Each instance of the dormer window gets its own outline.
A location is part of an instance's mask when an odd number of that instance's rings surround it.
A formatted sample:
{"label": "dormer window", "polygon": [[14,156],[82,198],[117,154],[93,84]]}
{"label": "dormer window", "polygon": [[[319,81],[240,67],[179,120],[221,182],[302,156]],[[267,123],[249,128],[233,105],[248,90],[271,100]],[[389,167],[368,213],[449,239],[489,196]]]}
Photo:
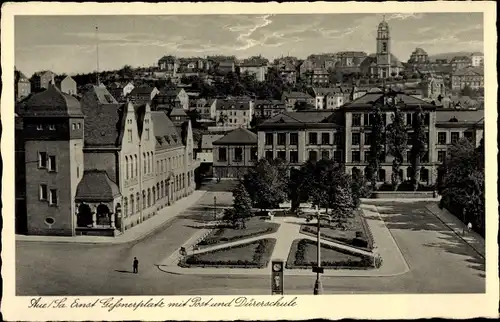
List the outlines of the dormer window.
{"label": "dormer window", "polygon": [[37,126],[37,130],[39,131],[43,130],[43,125],[39,124]]}
{"label": "dormer window", "polygon": [[456,117],[452,117],[449,121],[450,122],[458,122],[458,119]]}
{"label": "dormer window", "polygon": [[54,127],[56,126],[52,124],[50,125],[49,126],[49,130],[53,131],[57,128]]}

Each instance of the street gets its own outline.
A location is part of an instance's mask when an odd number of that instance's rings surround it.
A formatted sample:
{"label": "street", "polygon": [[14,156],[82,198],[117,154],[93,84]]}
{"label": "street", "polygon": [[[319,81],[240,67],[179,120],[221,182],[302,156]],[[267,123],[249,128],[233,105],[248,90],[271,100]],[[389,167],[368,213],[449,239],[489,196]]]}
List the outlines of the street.
{"label": "street", "polygon": [[[201,199],[161,230],[143,239],[132,243],[119,245],[86,245],[70,243],[60,243],[16,242],[16,295],[167,295],[211,295],[270,294],[270,280],[257,276],[203,276],[170,274],[161,271],[155,266],[191,237],[199,223],[213,218],[213,200],[216,195],[218,206],[225,207],[232,203],[232,196],[223,185],[229,184],[224,182],[201,188],[209,190]],[[392,205],[378,206],[381,215],[410,267],[410,272],[392,277],[323,277],[324,293],[464,293],[485,292],[484,265],[473,250],[450,232],[432,213],[408,204],[402,206]],[[285,294],[312,294],[315,278],[314,272],[309,276],[287,276],[285,271]],[[132,261],[135,256],[139,259],[139,274],[132,274]]]}

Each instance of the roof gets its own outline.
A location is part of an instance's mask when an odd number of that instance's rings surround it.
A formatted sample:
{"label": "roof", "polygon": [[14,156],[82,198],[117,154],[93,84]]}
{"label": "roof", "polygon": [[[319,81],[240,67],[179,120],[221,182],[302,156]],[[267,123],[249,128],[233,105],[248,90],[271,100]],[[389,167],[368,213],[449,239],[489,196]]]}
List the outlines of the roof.
{"label": "roof", "polygon": [[[451,123],[455,122],[468,123],[480,123],[484,122],[484,110],[458,110],[440,109],[436,111],[436,123]],[[452,120],[456,118],[456,121]]]}
{"label": "roof", "polygon": [[17,70],[15,70],[15,79],[16,81],[20,81],[29,82],[29,78],[26,77],[21,71]]}
{"label": "roof", "polygon": [[203,135],[202,136],[201,145],[201,149],[212,149],[213,147],[212,143],[225,136],[222,134],[205,134]]}
{"label": "roof", "polygon": [[142,95],[149,95],[153,92],[154,88],[155,87],[143,86],[139,86],[141,87],[136,87],[130,92],[129,96]]}
{"label": "roof", "polygon": [[169,55],[165,56],[164,56],[158,61],[162,62],[164,61],[167,62],[173,62],[177,61],[176,57]]}
{"label": "roof", "polygon": [[319,110],[309,110],[307,111],[284,112],[264,121],[262,124],[288,123],[332,123],[333,120],[332,115],[336,113],[331,111]]}
{"label": "roof", "polygon": [[[346,104],[342,107],[343,109],[360,108],[367,108],[373,107],[374,103],[383,99],[384,95],[387,95],[388,93],[384,94],[381,90],[380,92],[370,92],[360,97],[353,101]],[[394,99],[398,102],[401,101],[408,107],[415,107],[420,106],[429,108],[434,106],[422,100],[407,94],[399,92],[391,92],[391,96],[394,95]]]}
{"label": "roof", "polygon": [[219,67],[230,67],[234,66],[235,63],[232,61],[222,61],[219,63]]}
{"label": "roof", "polygon": [[417,47],[413,52],[412,55],[427,55],[426,51],[421,48]]}
{"label": "roof", "polygon": [[111,94],[104,85],[92,85],[89,89],[85,94],[85,95],[89,95],[89,93],[93,93],[94,99],[96,99],[97,100],[99,104],[118,104],[118,102]]}
{"label": "roof", "polygon": [[137,123],[139,137],[143,136],[142,135],[143,126],[146,109],[146,105],[144,104],[140,104],[142,105],[134,105],[134,110]]}
{"label": "roof", "polygon": [[236,144],[246,145],[248,144],[253,145],[257,145],[258,138],[256,134],[244,128],[239,128],[232,131],[225,135],[221,138],[217,140],[212,142],[213,145]]}
{"label": "roof", "polygon": [[340,93],[344,92],[342,90],[342,88],[313,88],[313,90],[316,96],[326,96],[330,94]]}
{"label": "roof", "polygon": [[71,95],[61,92],[55,85],[50,85],[49,88],[41,92],[33,94],[22,103],[23,113],[22,111],[23,116],[27,116],[36,117],[40,116],[69,117],[81,117],[83,116],[81,104],[76,98]]}
{"label": "roof", "polygon": [[187,117],[187,115],[184,110],[185,109],[179,108],[173,108],[171,112],[170,113],[170,117],[174,116],[178,116]]}
{"label": "roof", "polygon": [[154,129],[154,133],[156,140],[156,148],[170,148],[175,147],[182,146],[181,139],[177,131],[176,127],[167,115],[165,111],[151,111],[151,118],[153,123]]}
{"label": "roof", "polygon": [[171,89],[164,88],[160,90],[160,94],[164,96],[175,97],[182,91],[184,90],[183,88]]}
{"label": "roof", "polygon": [[456,61],[465,61],[469,62],[471,60],[470,57],[466,56],[456,56],[452,58],[451,63],[455,62]]}
{"label": "roof", "polygon": [[306,93],[300,92],[284,92],[283,94],[283,98],[296,98],[294,99],[300,98],[304,98],[311,99],[312,97],[312,96]]}
{"label": "roof", "polygon": [[[362,66],[366,66],[374,64],[376,64],[377,60],[377,58],[376,54],[371,54],[365,58],[361,63]],[[390,56],[391,66],[396,67],[403,67],[403,65],[399,59],[393,54],[391,52]]]}
{"label": "roof", "polygon": [[109,177],[106,171],[102,170],[93,169],[91,170],[85,170],[82,178],[77,187],[75,200],[80,201],[86,201],[91,202],[96,201],[100,201],[104,202],[113,201],[116,197],[121,196],[118,186]]}
{"label": "roof", "polygon": [[471,66],[467,66],[469,67],[466,67],[456,71],[452,76],[470,76],[474,75],[479,76],[483,76],[484,74],[483,70],[480,68]]}
{"label": "roof", "polygon": [[219,110],[228,110],[232,109],[245,110],[249,110],[250,108],[250,101],[232,100],[217,100],[216,103],[216,109]]}

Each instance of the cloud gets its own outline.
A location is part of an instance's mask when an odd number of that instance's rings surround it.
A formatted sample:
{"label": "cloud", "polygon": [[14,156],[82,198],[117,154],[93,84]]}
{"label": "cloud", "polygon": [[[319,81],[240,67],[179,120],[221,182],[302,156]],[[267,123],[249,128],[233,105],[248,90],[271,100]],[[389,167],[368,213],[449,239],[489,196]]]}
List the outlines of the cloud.
{"label": "cloud", "polygon": [[418,19],[420,19],[424,17],[424,14],[422,13],[395,13],[390,15],[385,18],[386,21],[395,20]]}

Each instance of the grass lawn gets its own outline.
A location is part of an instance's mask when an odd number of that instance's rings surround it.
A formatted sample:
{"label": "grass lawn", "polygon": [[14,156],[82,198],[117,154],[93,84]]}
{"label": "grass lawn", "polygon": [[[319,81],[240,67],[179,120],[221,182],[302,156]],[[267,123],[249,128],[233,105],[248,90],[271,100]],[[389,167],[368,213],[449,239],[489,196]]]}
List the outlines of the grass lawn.
{"label": "grass lawn", "polygon": [[[329,224],[327,221],[321,223],[321,232],[322,238],[329,239],[351,245],[353,244],[353,239],[356,238],[356,231],[362,232],[363,238],[368,239],[368,232],[363,224],[363,219],[361,216],[360,210],[356,210],[353,217],[347,218],[347,222],[345,225],[345,230],[336,227],[336,223]],[[306,223],[301,226],[301,233],[303,233],[311,235],[316,236],[317,230],[317,223]],[[369,241],[368,245],[369,245],[368,249],[371,249],[371,244]]]}
{"label": "grass lawn", "polygon": [[247,238],[254,237],[266,234],[270,234],[276,232],[279,227],[279,224],[267,222],[257,217],[253,217],[246,222],[246,229],[237,229],[230,227],[223,227],[214,229],[206,238],[197,245],[200,249],[218,244],[230,242]]}
{"label": "grass lawn", "polygon": [[[361,269],[371,267],[368,258],[361,255],[350,254],[341,250],[337,250],[330,246],[322,244],[321,249],[321,257],[322,267],[333,269],[347,268],[354,269]],[[298,239],[293,242],[287,261],[287,268],[308,268],[317,265],[317,247],[316,242],[305,239]]]}
{"label": "grass lawn", "polygon": [[277,239],[271,238],[257,240],[249,243],[240,244],[236,246],[224,248],[209,252],[188,256],[183,266],[194,267],[225,267],[246,268],[244,267],[254,268],[265,267],[268,263]]}

